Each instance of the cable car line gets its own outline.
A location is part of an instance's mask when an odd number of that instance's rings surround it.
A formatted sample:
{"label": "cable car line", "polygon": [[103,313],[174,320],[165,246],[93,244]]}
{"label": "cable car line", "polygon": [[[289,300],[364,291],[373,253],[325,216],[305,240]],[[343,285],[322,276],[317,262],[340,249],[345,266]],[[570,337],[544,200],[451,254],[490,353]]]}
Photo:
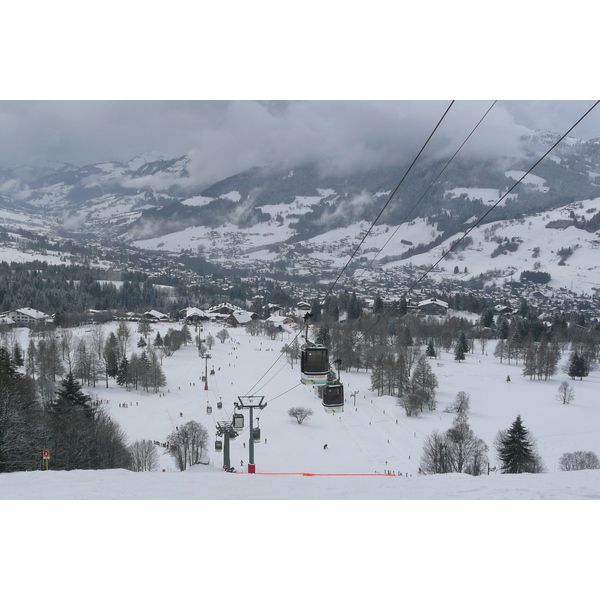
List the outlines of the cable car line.
{"label": "cable car line", "polygon": [[[461,242],[511,193],[562,141],[568,136],[571,132],[600,102],[600,100],[598,100],[534,163],[488,210],[456,241],[450,247],[439,259],[439,260],[429,267],[421,277],[415,282],[402,294],[401,298],[406,298],[409,293],[422,282],[429,273]],[[360,340],[364,339],[365,335],[381,322],[385,316],[389,316],[389,312],[379,316],[375,323],[362,333]]]}
{"label": "cable car line", "polygon": [[[331,293],[341,277],[381,216],[408,175],[414,165],[423,152],[437,130],[445,118],[455,101],[453,99],[450,103],[412,162],[396,187],[390,195],[388,199],[353,252],[349,259],[340,272],[335,280],[326,293],[324,299],[326,299]],[[251,390],[255,388],[281,358],[281,354],[252,387],[248,393],[249,395]],[[301,329],[292,341],[293,344],[298,338],[302,330]]]}
{"label": "cable car line", "polygon": [[466,236],[481,223],[531,172],[555,149],[584,118],[600,103],[598,99],[580,118],[540,157],[516,183],[490,207],[483,216],[478,219],[473,226],[472,226],[440,257],[438,261],[428,268],[426,272],[413,284],[408,289],[404,296],[417,286],[457,245],[464,240]]}
{"label": "cable car line", "polygon": [[385,247],[397,233],[401,226],[405,224],[412,213],[418,206],[433,186],[438,180],[460,151],[490,112],[497,102],[496,99],[487,110],[459,147],[431,183],[415,204],[414,204],[403,218],[392,234],[375,255],[369,264],[364,268],[360,274],[355,276],[358,280],[365,272],[369,270],[379,255]]}
{"label": "cable car line", "polygon": [[417,155],[394,190],[393,191],[384,205],[355,249],[347,262],[340,272],[328,291],[325,295],[325,299],[328,297],[339,280],[368,236],[383,213],[417,161],[442,122],[453,105],[455,101],[453,99],[431,133],[419,151]]}

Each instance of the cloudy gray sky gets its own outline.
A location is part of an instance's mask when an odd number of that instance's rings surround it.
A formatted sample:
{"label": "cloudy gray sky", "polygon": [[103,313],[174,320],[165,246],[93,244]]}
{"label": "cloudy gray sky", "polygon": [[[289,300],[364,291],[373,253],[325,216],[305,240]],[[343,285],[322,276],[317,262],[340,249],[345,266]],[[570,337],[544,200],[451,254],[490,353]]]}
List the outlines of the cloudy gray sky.
{"label": "cloudy gray sky", "polygon": [[[174,156],[188,154],[192,157],[191,170],[196,182],[208,184],[253,166],[274,164],[289,167],[308,161],[318,161],[325,170],[344,171],[389,164],[402,164],[414,156],[446,109],[448,101],[250,101],[96,101],[86,100],[74,101],[0,101],[0,165],[40,164],[49,161],[69,162],[78,166],[105,161],[126,161],[146,151],[157,151]],[[576,121],[593,102],[589,101],[528,101],[510,102],[502,101],[497,103],[463,152],[481,155],[514,151],[519,125],[562,133]],[[456,101],[431,143],[431,151],[441,156],[452,154],[490,105],[490,101]],[[600,135],[600,109],[596,109],[572,134],[587,139]]]}

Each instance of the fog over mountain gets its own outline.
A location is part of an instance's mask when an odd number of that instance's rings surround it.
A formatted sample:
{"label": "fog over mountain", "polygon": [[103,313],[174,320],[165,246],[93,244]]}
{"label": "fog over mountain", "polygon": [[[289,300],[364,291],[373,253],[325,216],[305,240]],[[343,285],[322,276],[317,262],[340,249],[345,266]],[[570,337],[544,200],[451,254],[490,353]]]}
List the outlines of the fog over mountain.
{"label": "fog over mountain", "polygon": [[[68,163],[79,166],[111,161],[124,162],[151,149],[171,156],[189,155],[190,182],[195,186],[206,186],[252,167],[294,167],[315,162],[324,173],[346,173],[406,163],[412,159],[448,106],[450,101],[191,101],[5,101],[0,104],[0,166],[41,165],[49,162]],[[591,102],[514,102],[499,101],[464,150],[464,156],[486,157],[513,154],[516,149],[521,125],[562,133],[590,106]],[[456,101],[431,143],[426,154],[439,158],[450,156],[487,110],[492,101]],[[600,134],[600,117],[592,114],[574,134],[584,139]]]}

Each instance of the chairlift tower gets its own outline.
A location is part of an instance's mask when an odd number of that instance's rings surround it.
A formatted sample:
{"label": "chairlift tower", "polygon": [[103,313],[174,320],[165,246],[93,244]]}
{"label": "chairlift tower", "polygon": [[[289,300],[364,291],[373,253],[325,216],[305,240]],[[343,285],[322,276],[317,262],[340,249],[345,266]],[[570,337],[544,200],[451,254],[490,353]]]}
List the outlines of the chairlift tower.
{"label": "chairlift tower", "polygon": [[230,439],[237,437],[239,433],[234,429],[232,421],[219,421],[217,424],[217,435],[224,437],[223,452],[223,465],[224,469],[231,469],[230,458]]}
{"label": "chairlift tower", "polygon": [[212,358],[210,354],[202,354],[200,358],[205,360],[205,366],[204,379],[205,385],[204,389],[208,391],[208,359]]}
{"label": "chairlift tower", "polygon": [[[249,409],[249,450],[248,473],[255,473],[254,454],[254,440],[253,409],[257,409],[261,410],[266,407],[266,403],[263,404],[264,396],[238,396],[239,403],[235,403],[236,408],[245,409]],[[258,404],[254,403],[258,400]]]}

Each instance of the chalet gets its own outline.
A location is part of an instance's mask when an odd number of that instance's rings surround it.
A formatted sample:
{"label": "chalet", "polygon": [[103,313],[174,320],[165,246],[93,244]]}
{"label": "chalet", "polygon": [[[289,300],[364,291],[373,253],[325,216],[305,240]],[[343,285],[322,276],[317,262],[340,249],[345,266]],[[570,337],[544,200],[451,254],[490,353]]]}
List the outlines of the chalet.
{"label": "chalet", "polygon": [[281,326],[285,324],[290,324],[295,322],[293,318],[286,316],[273,315],[264,320],[268,323],[272,323],[277,326]]}
{"label": "chalet", "polygon": [[448,303],[441,300],[439,300],[434,297],[426,300],[424,300],[418,303],[418,307],[419,311],[425,314],[432,315],[446,315],[448,308]]}
{"label": "chalet", "polygon": [[284,308],[276,304],[270,303],[268,305],[267,303],[267,308],[270,316],[278,315],[279,317],[284,310]]}
{"label": "chalet", "polygon": [[25,326],[30,327],[34,325],[51,321],[51,316],[43,312],[28,307],[9,311],[0,314],[0,317],[5,317],[13,320],[16,326]]}
{"label": "chalet", "polygon": [[168,321],[170,320],[169,316],[165,314],[155,310],[151,310],[143,313],[142,317],[149,320],[156,321]]}
{"label": "chalet", "polygon": [[309,303],[301,301],[302,302],[298,302],[297,307],[299,310],[306,311],[310,311],[311,307],[311,306]]}
{"label": "chalet", "polygon": [[255,320],[259,318],[257,314],[252,312],[239,310],[235,310],[225,319],[227,323],[234,326],[241,325],[245,325],[251,321]]}
{"label": "chalet", "polygon": [[229,303],[226,302],[212,307],[207,310],[206,313],[210,318],[222,319],[226,319],[230,315],[237,311],[241,312],[245,312],[240,308]]}
{"label": "chalet", "polygon": [[189,307],[184,311],[185,315],[184,319],[186,323],[196,323],[200,321],[205,321],[210,319],[209,315],[204,311],[198,308]]}
{"label": "chalet", "polygon": [[12,318],[4,316],[0,316],[0,329],[5,328],[9,328],[15,326],[15,322]]}

